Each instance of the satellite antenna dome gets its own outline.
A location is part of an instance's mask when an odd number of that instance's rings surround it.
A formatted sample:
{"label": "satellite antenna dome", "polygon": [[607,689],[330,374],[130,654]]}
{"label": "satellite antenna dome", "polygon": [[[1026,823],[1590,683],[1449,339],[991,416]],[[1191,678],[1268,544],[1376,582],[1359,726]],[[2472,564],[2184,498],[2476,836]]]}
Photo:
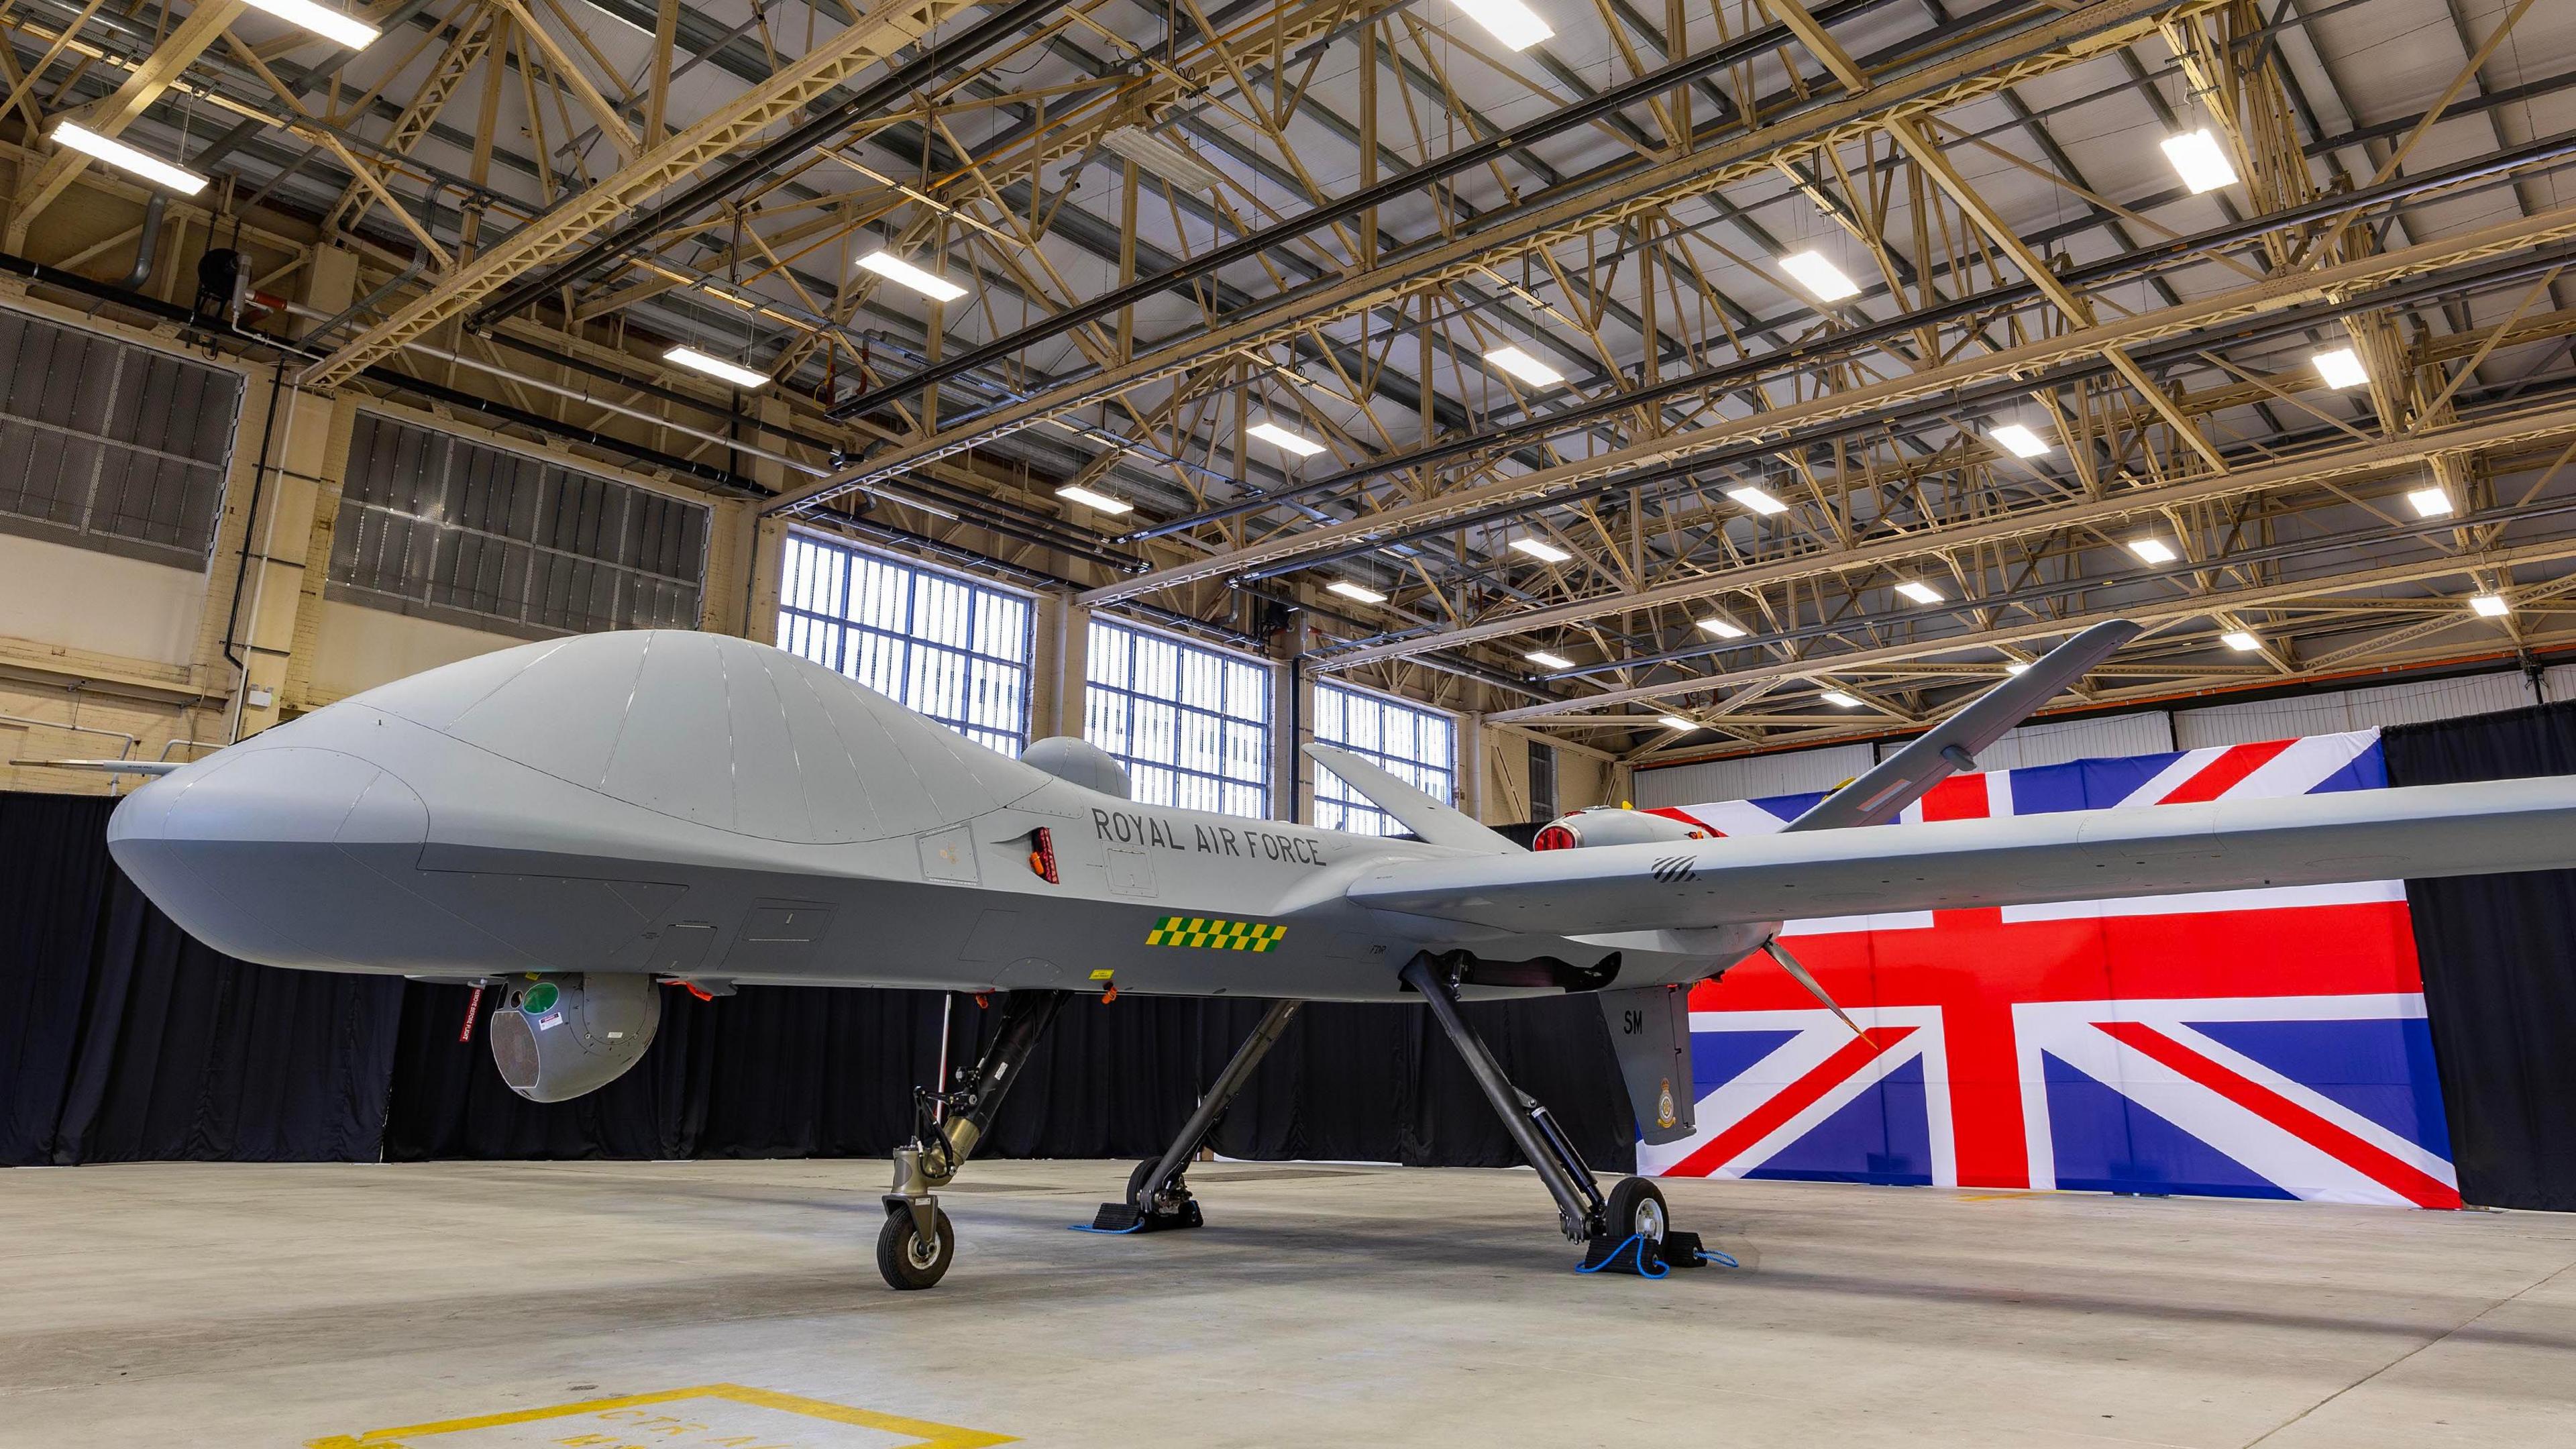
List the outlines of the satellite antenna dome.
{"label": "satellite antenna dome", "polygon": [[1075,785],[1120,798],[1131,798],[1131,781],[1123,765],[1112,754],[1076,736],[1054,736],[1033,741],[1020,756],[1023,763]]}

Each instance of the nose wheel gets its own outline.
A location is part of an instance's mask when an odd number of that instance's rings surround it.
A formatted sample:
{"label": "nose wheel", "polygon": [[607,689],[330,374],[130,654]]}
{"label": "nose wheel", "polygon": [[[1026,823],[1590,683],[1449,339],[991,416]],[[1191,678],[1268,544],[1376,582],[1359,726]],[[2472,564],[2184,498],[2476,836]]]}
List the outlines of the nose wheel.
{"label": "nose wheel", "polygon": [[876,1257],[881,1274],[890,1287],[899,1290],[929,1289],[941,1280],[953,1260],[955,1245],[953,1225],[944,1210],[933,1208],[934,1231],[925,1238],[914,1212],[907,1210],[889,1212],[878,1237]]}

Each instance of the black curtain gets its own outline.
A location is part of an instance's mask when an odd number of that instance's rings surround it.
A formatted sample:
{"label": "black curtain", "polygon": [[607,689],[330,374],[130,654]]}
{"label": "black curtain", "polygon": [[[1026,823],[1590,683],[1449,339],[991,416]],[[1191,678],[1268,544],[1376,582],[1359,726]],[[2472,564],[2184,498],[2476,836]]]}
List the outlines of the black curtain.
{"label": "black curtain", "polygon": [[[104,848],[111,798],[0,793],[0,1165],[165,1159],[300,1160],[881,1156],[910,1137],[912,1087],[937,1077],[944,1004],[951,1066],[971,1063],[993,1016],[967,996],[892,990],[756,987],[706,1003],[667,989],[658,1040],[628,1076],[572,1103],[536,1106],[508,1091],[487,1056],[488,998],[470,1043],[462,1040],[468,988],[249,966],[190,940],[123,877]],[[1306,1009],[1220,1126],[1215,1145],[1230,1156],[1474,1166],[1517,1162],[1511,1142],[1423,1007],[1319,1003]],[[1161,1150],[1266,1006],[1255,1000],[1146,998],[1071,1002],[998,1118],[987,1151],[1010,1156],[1139,1158]],[[1597,1003],[1570,997],[1466,1007],[1509,1075],[1548,1105],[1594,1165],[1624,1172],[1633,1164],[1632,1126]]]}
{"label": "black curtain", "polygon": [[[642,1061],[618,1082],[571,1102],[539,1106],[515,1096],[497,1078],[483,1040],[493,1002],[486,997],[470,1043],[462,1039],[469,989],[411,984],[406,993],[383,1146],[387,1159],[883,1156],[910,1138],[912,1087],[938,1076],[942,995],[910,991],[756,986],[710,1002],[666,990],[660,1034]],[[1511,1140],[1421,1006],[1317,1003],[1302,1013],[1218,1128],[1216,1150],[1243,1158],[1396,1161],[1414,1165],[1491,1166],[1518,1162]],[[1111,1004],[1085,995],[1068,1004],[1006,1103],[982,1152],[1003,1157],[1138,1158],[1160,1152],[1265,1008],[1263,1002],[1123,996]],[[1593,1000],[1571,997],[1467,1007],[1509,1075],[1551,1107],[1589,1161],[1609,1171],[1633,1168],[1633,1129],[1604,1023]],[[963,994],[949,999],[949,1066],[971,1063],[995,1015]]]}
{"label": "black curtain", "polygon": [[0,1165],[140,1160],[375,1160],[402,997],[399,981],[268,969],[227,959],[185,936],[115,869],[104,844],[112,798],[0,793]]}
{"label": "black curtain", "polygon": [[[2576,870],[2408,882],[2407,889],[2459,1182],[2472,1204],[2576,1212],[2576,927]],[[2576,704],[2552,704],[2517,711],[2393,728],[2382,735],[2392,785],[2434,784],[2576,773]]]}

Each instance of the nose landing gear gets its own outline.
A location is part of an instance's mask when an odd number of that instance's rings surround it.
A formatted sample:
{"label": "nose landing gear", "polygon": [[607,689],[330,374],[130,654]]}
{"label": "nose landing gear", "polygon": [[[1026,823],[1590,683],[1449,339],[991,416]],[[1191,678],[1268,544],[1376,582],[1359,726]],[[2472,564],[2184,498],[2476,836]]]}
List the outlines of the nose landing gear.
{"label": "nose landing gear", "polygon": [[888,1215],[877,1240],[877,1263],[887,1286],[899,1290],[923,1290],[940,1282],[954,1257],[954,1226],[939,1205],[934,1191],[950,1182],[988,1129],[1006,1094],[1070,993],[1063,991],[1011,991],[1002,998],[1000,1023],[992,1044],[955,1090],[939,1093],[915,1089],[916,1133],[913,1142],[894,1153],[894,1182],[882,1201]]}

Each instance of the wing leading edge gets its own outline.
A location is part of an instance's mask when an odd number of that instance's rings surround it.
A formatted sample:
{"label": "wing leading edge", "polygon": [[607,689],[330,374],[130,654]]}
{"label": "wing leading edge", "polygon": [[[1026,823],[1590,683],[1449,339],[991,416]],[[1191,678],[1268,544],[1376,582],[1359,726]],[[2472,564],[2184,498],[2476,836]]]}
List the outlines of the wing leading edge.
{"label": "wing leading edge", "polygon": [[1387,864],[1352,884],[1349,899],[1374,908],[1536,934],[1556,935],[1723,926],[1862,913],[2133,897],[2183,892],[2576,867],[2576,775],[2543,778],[1930,823],[1899,828],[1835,830]]}

